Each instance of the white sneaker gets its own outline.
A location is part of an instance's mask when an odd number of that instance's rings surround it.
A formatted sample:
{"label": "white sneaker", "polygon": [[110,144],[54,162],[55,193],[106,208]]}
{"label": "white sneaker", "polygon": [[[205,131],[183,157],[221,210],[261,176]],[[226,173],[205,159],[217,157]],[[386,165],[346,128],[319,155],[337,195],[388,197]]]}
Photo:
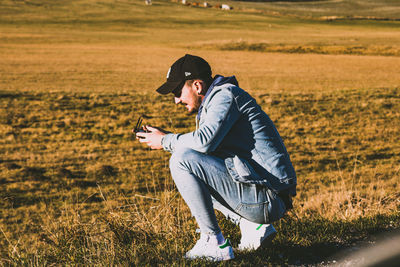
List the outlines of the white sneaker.
{"label": "white sneaker", "polygon": [[238,247],[239,250],[255,250],[260,247],[264,247],[270,243],[273,239],[276,236],[277,232],[274,227],[270,224],[257,224],[249,221],[243,218],[241,218],[240,222],[241,236],[242,234],[241,241]]}
{"label": "white sneaker", "polygon": [[225,240],[224,244],[218,246],[218,242],[212,238],[208,235],[202,235],[195,245],[191,250],[186,253],[185,258],[190,260],[203,258],[212,261],[222,261],[229,260],[234,258],[233,250],[231,245],[228,239]]}

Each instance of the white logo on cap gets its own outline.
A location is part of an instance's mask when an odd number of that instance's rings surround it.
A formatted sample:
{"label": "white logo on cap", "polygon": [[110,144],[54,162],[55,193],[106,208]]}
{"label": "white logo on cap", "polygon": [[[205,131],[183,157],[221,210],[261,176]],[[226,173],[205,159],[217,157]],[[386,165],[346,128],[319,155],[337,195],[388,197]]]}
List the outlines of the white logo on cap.
{"label": "white logo on cap", "polygon": [[166,77],[168,80],[170,73],[171,69],[170,67],[167,73],[167,77]]}
{"label": "white logo on cap", "polygon": [[185,76],[190,76],[192,74],[189,72],[185,72]]}

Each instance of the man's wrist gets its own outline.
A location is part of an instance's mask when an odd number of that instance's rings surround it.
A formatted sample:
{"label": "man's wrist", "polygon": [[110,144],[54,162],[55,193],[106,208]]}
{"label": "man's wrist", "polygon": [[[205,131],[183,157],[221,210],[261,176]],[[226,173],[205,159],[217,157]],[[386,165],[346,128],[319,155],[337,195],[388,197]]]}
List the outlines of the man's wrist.
{"label": "man's wrist", "polygon": [[171,145],[171,139],[174,134],[172,133],[168,133],[162,137],[161,141],[161,145],[165,151],[172,152],[172,148],[170,147]]}
{"label": "man's wrist", "polygon": [[161,139],[161,145],[165,151],[166,149],[167,151],[167,143],[166,145],[167,139],[167,135],[171,134],[170,133],[166,133],[168,134],[163,135]]}

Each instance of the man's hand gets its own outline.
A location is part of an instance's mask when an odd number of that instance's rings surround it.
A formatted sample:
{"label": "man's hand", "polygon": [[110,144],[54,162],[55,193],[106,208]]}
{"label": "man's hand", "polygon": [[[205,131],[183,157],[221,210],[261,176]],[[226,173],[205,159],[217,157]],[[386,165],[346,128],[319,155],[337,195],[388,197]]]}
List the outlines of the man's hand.
{"label": "man's hand", "polygon": [[166,135],[168,132],[156,127],[152,127],[147,125],[142,128],[147,132],[137,132],[136,135],[136,139],[138,139],[140,143],[145,143],[152,149],[162,149],[161,141],[164,135]]}

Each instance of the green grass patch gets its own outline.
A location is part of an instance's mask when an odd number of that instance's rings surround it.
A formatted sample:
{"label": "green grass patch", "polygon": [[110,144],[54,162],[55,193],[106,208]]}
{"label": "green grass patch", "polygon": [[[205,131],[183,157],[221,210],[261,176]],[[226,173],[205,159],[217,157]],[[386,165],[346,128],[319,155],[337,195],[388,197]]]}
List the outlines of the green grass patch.
{"label": "green grass patch", "polygon": [[400,56],[400,47],[386,46],[365,46],[355,45],[351,46],[331,45],[280,45],[264,43],[251,43],[243,41],[239,41],[230,43],[222,44],[218,44],[214,45],[210,44],[206,45],[202,45],[201,47],[207,49],[216,49],[232,51],[246,51],[263,52],[286,53],[295,53],[304,54],[308,53],[321,54],[332,54],[336,55],[340,54],[355,55],[370,55],[393,56]]}

